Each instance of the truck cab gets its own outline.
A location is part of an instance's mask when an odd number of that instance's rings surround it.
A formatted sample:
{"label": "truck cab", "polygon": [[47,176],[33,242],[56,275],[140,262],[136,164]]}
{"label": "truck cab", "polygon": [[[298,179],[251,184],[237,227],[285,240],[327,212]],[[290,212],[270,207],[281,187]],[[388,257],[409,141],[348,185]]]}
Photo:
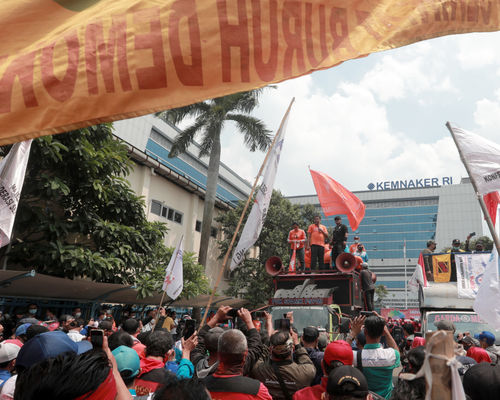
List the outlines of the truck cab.
{"label": "truck cab", "polygon": [[327,332],[332,340],[340,334],[342,322],[342,314],[355,315],[362,307],[361,285],[358,271],[354,271],[350,273],[329,273],[301,275],[289,274],[279,274],[273,277],[274,294],[269,303],[273,320],[283,318],[287,312],[293,311],[294,324],[300,335],[306,326],[315,326],[321,331]]}

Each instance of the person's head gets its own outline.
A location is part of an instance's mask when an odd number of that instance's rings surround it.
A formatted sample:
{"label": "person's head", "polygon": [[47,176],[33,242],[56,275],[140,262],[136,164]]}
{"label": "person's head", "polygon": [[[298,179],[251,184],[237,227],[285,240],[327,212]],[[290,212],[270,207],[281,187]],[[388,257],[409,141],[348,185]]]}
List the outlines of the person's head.
{"label": "person's head", "polygon": [[352,365],[353,361],[353,353],[350,345],[346,341],[340,340],[330,342],[325,349],[322,363],[322,367],[324,375],[327,376],[334,369],[341,366],[348,365]]}
{"label": "person's head", "polygon": [[154,400],[210,400],[211,396],[203,382],[195,378],[191,379],[177,379],[174,377],[169,377],[166,382],[157,389],[154,395]]}
{"label": "person's head", "polygon": [[475,251],[481,252],[484,251],[484,245],[481,241],[477,241],[475,245]]}
{"label": "person's head", "polygon": [[442,320],[436,323],[435,324],[437,330],[441,330],[455,332],[455,327],[452,321]]}
{"label": "person's head", "polygon": [[475,337],[479,341],[480,345],[482,348],[486,348],[492,346],[495,342],[496,338],[494,334],[488,331],[483,331],[479,334],[476,334]]}
{"label": "person's head", "polygon": [[310,326],[304,328],[302,338],[301,338],[303,343],[305,347],[309,347],[316,348],[317,346],[318,341],[319,337],[319,330],[314,327]]}
{"label": "person's head", "polygon": [[81,320],[79,319],[72,319],[67,325],[68,329],[71,330],[75,330],[79,331],[81,330],[83,326],[82,327]]}
{"label": "person's head", "polygon": [[385,320],[383,318],[376,316],[369,316],[364,323],[364,332],[366,337],[372,340],[379,340],[382,335],[384,331],[385,324]]}
{"label": "person's head", "polygon": [[117,368],[126,385],[128,386],[133,383],[135,378],[140,372],[140,359],[136,351],[129,347],[125,346],[119,346],[112,350],[112,353],[115,358],[117,364]]}
{"label": "person's head", "polygon": [[477,346],[479,347],[480,345],[479,341],[478,341],[473,338],[469,336],[464,336],[459,342],[463,347],[466,352],[469,348]]}
{"label": "person's head", "polygon": [[407,355],[408,363],[405,372],[416,374],[419,371],[423,364],[425,359],[425,346],[420,346],[410,350]]}
{"label": "person's head", "polygon": [[299,224],[297,222],[293,222],[292,225],[292,229],[294,230],[298,230],[299,228]]}
{"label": "person's head", "polygon": [[363,349],[366,343],[366,337],[364,333],[365,332],[360,332],[356,337],[356,345],[358,350],[359,350]]}
{"label": "person's head", "polygon": [[247,340],[244,334],[239,329],[230,329],[221,334],[218,341],[218,359],[224,370],[242,368],[248,351]]}
{"label": "person's head", "polygon": [[205,338],[205,347],[211,356],[216,355],[218,351],[218,344],[219,338],[225,330],[219,327],[215,327],[213,328],[212,328],[206,333]]}
{"label": "person's head", "polygon": [[26,331],[26,336],[28,341],[29,340],[36,336],[36,335],[47,332],[50,330],[45,326],[41,325],[30,325]]}
{"label": "person's head", "polygon": [[457,250],[460,248],[461,243],[459,239],[453,239],[452,244],[452,249]]}
{"label": "person's head", "polygon": [[331,371],[328,377],[327,386],[324,398],[324,400],[334,400],[368,399],[369,394],[368,383],[362,372],[351,366],[341,366]]}
{"label": "person's head", "polygon": [[334,219],[336,225],[340,225],[342,221],[341,217],[340,216],[336,216]]}
{"label": "person's head", "polygon": [[320,334],[319,338],[318,339],[318,350],[324,352],[328,344],[328,337],[324,334]]}
{"label": "person's head", "polygon": [[156,330],[148,336],[146,343],[146,349],[145,351],[146,357],[152,356],[155,357],[161,357],[163,358],[168,357],[168,353],[173,349],[174,342],[171,334],[166,331],[162,331]]}
{"label": "person's head", "polygon": [[12,371],[14,367],[16,359],[21,348],[15,344],[11,343],[0,343],[0,370],[5,370]]}
{"label": "person's head", "polygon": [[26,334],[27,330],[32,324],[28,323],[24,323],[16,327],[15,334],[15,338],[20,340],[21,342],[25,343],[28,339]]}
{"label": "person's head", "polygon": [[432,251],[434,251],[436,248],[436,242],[432,240],[429,240],[427,243],[427,248]]}
{"label": "person's head", "polygon": [[360,238],[358,237],[360,236],[354,236],[354,242],[355,244],[359,243]]}
{"label": "person's head", "polygon": [[404,323],[403,325],[403,329],[405,336],[413,335],[414,333],[414,328],[413,324],[409,323]]}
{"label": "person's head", "polygon": [[75,307],[72,312],[72,315],[77,319],[81,317],[82,315],[81,308],[79,307]]}
{"label": "person's head", "polygon": [[71,328],[69,328],[69,323],[75,319],[72,315],[68,315],[66,314],[61,316],[60,321],[61,326],[63,329],[63,330],[67,331]]}
{"label": "person's head", "polygon": [[74,354],[62,354],[54,358],[50,358],[32,366],[19,375],[16,382],[15,400],[48,399],[58,400],[69,399],[75,399],[87,394],[93,398],[104,398],[105,394],[116,393],[116,385],[108,359],[104,351],[90,351],[80,355]]}
{"label": "person's head", "polygon": [[466,395],[468,395],[472,400],[495,399],[500,399],[500,363],[494,366],[488,363],[480,363],[469,368],[465,373],[463,379],[463,387]]}
{"label": "person's head", "polygon": [[318,215],[315,215],[313,219],[314,224],[318,225],[320,223],[321,219],[322,218]]}
{"label": "person's head", "polygon": [[288,359],[292,357],[293,343],[289,332],[282,330],[280,330],[273,333],[270,338],[270,348],[272,357],[278,360]]}
{"label": "person's head", "polygon": [[105,335],[108,336],[110,336],[113,332],[113,322],[110,320],[105,319],[105,320],[100,321],[98,325],[98,328],[103,330]]}
{"label": "person's head", "polygon": [[111,350],[113,350],[121,346],[123,346],[132,347],[134,342],[133,343],[133,338],[126,332],[122,330],[115,332],[109,336],[108,341],[108,345]]}
{"label": "person's head", "polygon": [[131,318],[129,318],[123,322],[122,327],[123,331],[127,332],[128,334],[133,335],[137,334],[140,330],[139,329],[139,321],[135,319]]}
{"label": "person's head", "polygon": [[38,306],[36,304],[32,303],[28,305],[28,314],[30,314],[32,316],[36,315],[38,311]]}

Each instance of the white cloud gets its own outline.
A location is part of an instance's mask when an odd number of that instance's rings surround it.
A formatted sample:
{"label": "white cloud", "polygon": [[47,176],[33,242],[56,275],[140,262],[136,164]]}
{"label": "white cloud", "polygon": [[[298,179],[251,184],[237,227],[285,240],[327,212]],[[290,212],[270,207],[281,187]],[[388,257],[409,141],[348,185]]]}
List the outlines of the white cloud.
{"label": "white cloud", "polygon": [[500,38],[500,32],[490,32],[486,33],[476,33],[465,35],[460,35],[455,38],[458,47],[457,54],[457,58],[460,64],[463,69],[476,69],[491,65],[500,65],[500,54],[498,51],[498,45]]}
{"label": "white cloud", "polygon": [[500,134],[500,89],[496,89],[493,99],[484,98],[476,102],[476,109],[474,113],[474,120],[479,128],[477,133],[496,142],[499,142]]}

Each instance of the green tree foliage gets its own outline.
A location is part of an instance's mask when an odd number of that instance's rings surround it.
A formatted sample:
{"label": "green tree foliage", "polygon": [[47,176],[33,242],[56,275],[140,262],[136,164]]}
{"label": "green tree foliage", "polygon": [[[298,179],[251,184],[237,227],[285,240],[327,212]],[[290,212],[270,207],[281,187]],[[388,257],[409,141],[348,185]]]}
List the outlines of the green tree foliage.
{"label": "green tree foliage", "polygon": [[[112,125],[106,124],[86,128],[54,136],[46,136],[33,141],[25,180],[13,232],[12,246],[8,251],[8,268],[34,268],[37,272],[68,278],[86,277],[99,282],[137,284],[142,297],[149,295],[156,286],[150,284],[145,277],[160,269],[165,269],[171,252],[162,243],[167,230],[166,225],[158,222],[150,222],[146,219],[143,199],[135,194],[126,178],[134,164],[129,158],[125,144],[112,137]],[[193,274],[197,276],[199,267],[193,266]],[[4,155],[10,148],[3,148]]]}
{"label": "green tree foliage", "polygon": [[168,157],[174,157],[185,152],[195,139],[197,135],[201,135],[199,157],[209,156],[209,162],[207,174],[207,181],[200,241],[199,260],[201,264],[206,265],[213,213],[215,203],[220,161],[221,147],[220,139],[223,128],[229,122],[235,123],[237,130],[243,134],[245,144],[251,152],[257,150],[265,151],[271,142],[270,131],[266,129],[262,121],[249,115],[256,108],[262,89],[237,93],[178,108],[157,113],[158,117],[168,122],[178,124],[187,117],[192,117],[195,121],[178,135]]}
{"label": "green tree foliage", "polygon": [[[232,296],[237,296],[247,299],[252,307],[266,303],[273,293],[272,278],[265,271],[265,261],[272,256],[279,256],[286,266],[289,262],[289,245],[286,241],[293,222],[298,222],[300,228],[305,230],[312,221],[311,215],[314,215],[314,208],[311,204],[303,207],[292,204],[289,200],[285,199],[279,191],[274,190],[262,231],[255,245],[259,247],[258,258],[246,258],[232,274],[229,282],[230,286],[226,294]],[[222,258],[226,252],[244,207],[242,202],[236,208],[221,215],[216,221],[221,222],[225,240],[219,242]],[[245,216],[244,223],[250,211],[250,206]],[[237,243],[241,232],[241,228],[235,243]]]}
{"label": "green tree foliage", "polygon": [[382,308],[384,306],[384,302],[385,298],[389,295],[389,293],[387,289],[384,285],[380,284],[375,286],[375,303],[378,307]]}

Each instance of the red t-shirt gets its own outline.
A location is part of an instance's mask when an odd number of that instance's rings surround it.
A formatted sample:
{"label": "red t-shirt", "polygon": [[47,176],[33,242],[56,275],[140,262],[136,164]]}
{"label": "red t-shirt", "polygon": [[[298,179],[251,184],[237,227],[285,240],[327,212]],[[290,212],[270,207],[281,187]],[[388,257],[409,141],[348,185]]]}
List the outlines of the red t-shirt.
{"label": "red t-shirt", "polygon": [[325,244],[325,235],[320,232],[319,228],[324,232],[325,232],[326,234],[327,230],[325,226],[320,224],[318,228],[315,224],[311,224],[308,229],[308,233],[310,240],[310,244],[313,245],[317,245],[324,246]]}
{"label": "red t-shirt", "polygon": [[[304,230],[300,229],[294,230],[296,229],[294,229],[289,232],[288,240],[290,244],[291,249],[300,249],[304,247],[304,245],[306,237]],[[295,241],[299,241],[298,243]],[[297,245],[297,247],[294,246]]]}
{"label": "red t-shirt", "polygon": [[[256,395],[244,393],[239,393],[235,391],[214,391],[210,390],[210,384],[207,384],[207,389],[209,390],[212,400],[272,400],[267,388],[263,383],[259,382],[259,389]],[[216,379],[236,377],[235,375],[221,375],[213,374],[211,377]],[[245,377],[241,377],[248,380],[256,381],[251,378]],[[223,383],[222,386],[226,386]]]}
{"label": "red t-shirt", "polygon": [[322,377],[321,384],[310,387],[306,387],[296,392],[293,396],[293,400],[320,400],[322,395],[326,390],[327,383],[328,377]]}

